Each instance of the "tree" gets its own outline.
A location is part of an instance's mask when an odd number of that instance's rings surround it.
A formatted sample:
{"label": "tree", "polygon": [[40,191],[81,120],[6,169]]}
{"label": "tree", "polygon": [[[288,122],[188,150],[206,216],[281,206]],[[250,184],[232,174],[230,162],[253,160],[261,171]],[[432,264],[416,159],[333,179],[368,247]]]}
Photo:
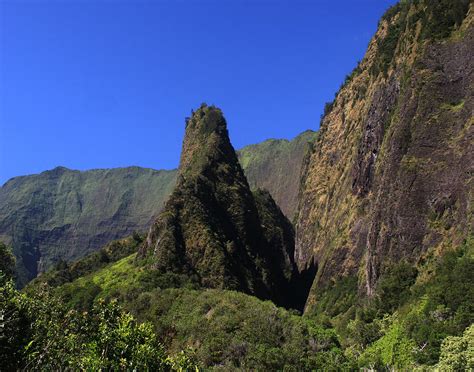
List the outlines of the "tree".
{"label": "tree", "polygon": [[116,301],[107,302],[100,299],[90,312],[80,312],[66,308],[61,299],[52,293],[47,285],[42,286],[37,292],[29,296],[15,289],[12,280],[6,280],[0,287],[0,309],[2,317],[0,340],[0,364],[4,370],[65,370],[140,370],[169,371],[198,370],[192,358],[184,352],[175,357],[168,356],[156,336],[150,323],[138,323],[132,315],[122,310]]}
{"label": "tree", "polygon": [[466,371],[474,369],[474,323],[464,331],[463,335],[459,337],[451,336],[445,338],[442,344],[440,358],[437,368],[441,371]]}

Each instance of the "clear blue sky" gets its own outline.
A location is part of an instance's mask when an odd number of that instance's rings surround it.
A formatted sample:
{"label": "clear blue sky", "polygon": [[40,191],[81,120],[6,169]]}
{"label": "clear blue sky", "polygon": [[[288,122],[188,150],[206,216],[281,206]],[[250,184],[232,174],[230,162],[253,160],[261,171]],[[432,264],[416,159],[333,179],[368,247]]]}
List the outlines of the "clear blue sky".
{"label": "clear blue sky", "polygon": [[177,167],[184,128],[184,118],[203,101],[222,108],[227,119],[232,143],[237,148],[269,138],[290,138],[307,129],[317,129],[324,102],[331,100],[344,78],[362,57],[380,17],[395,0],[302,1],[298,0],[217,0],[213,1],[183,0],[128,1],[96,0],[7,1],[0,0],[0,185],[12,176],[36,173],[61,165],[75,169],[85,169],[137,165],[159,169]]}

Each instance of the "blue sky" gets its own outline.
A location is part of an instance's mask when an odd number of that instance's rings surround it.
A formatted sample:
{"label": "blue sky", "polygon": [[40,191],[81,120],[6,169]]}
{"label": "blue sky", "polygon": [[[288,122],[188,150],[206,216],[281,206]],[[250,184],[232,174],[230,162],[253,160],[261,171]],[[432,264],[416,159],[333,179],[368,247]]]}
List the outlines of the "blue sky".
{"label": "blue sky", "polygon": [[75,169],[103,168],[136,165],[158,169],[177,167],[184,128],[184,118],[203,101],[222,108],[227,119],[232,143],[237,148],[269,138],[292,138],[306,129],[317,129],[324,103],[331,100],[344,78],[362,57],[380,17],[395,0],[304,1],[300,0],[202,0],[154,0],[144,1],[86,0],[16,1],[1,0],[0,5],[0,184],[14,176],[35,173],[61,165]]}

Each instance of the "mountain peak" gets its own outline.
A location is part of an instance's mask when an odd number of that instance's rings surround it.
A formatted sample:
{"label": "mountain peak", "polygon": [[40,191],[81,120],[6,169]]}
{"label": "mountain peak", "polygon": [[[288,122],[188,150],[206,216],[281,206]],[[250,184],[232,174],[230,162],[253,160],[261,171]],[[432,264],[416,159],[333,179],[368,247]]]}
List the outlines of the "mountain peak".
{"label": "mountain peak", "polygon": [[[285,230],[292,237],[291,225],[282,214],[273,202],[257,203],[252,193],[228,136],[226,122],[220,109],[213,106],[202,105],[186,122],[186,128],[179,170],[178,182],[163,211],[150,229],[147,239],[141,250],[141,257],[153,256],[152,266],[161,271],[192,274],[203,287],[236,289],[262,297],[273,298],[274,283],[288,280],[283,274],[293,271],[291,250],[293,245],[274,236]],[[271,231],[262,226],[261,215],[278,225]],[[278,268],[272,271],[272,265]],[[274,209],[278,209],[278,217]],[[268,208],[269,204],[275,208]]]}
{"label": "mountain peak", "polygon": [[190,173],[199,173],[207,163],[212,160],[218,161],[235,152],[229,140],[226,121],[221,110],[214,106],[209,106],[202,104],[195,112],[193,111],[191,117],[186,119],[186,127],[179,168],[180,175],[187,175]]}

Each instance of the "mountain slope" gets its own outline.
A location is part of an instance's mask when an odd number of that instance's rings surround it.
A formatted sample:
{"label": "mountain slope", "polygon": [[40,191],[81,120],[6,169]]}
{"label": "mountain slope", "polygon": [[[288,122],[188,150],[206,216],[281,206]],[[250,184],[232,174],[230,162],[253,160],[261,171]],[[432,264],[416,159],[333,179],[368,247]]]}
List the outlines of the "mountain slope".
{"label": "mountain slope", "polygon": [[[100,267],[92,267],[88,270],[82,270],[79,278],[77,267],[84,268],[92,260],[83,259],[69,267],[40,276],[30,283],[26,289],[28,293],[38,290],[45,281],[54,286],[59,285],[54,291],[66,306],[89,311],[94,303],[100,303],[100,299],[118,299],[121,304],[140,321],[148,321],[152,323],[160,340],[170,354],[191,349],[201,367],[213,370],[279,370],[297,368],[301,370],[319,370],[327,368],[335,370],[349,364],[342,352],[334,331],[320,326],[314,321],[278,307],[269,301],[263,301],[243,293],[219,289],[200,289],[186,277],[167,273],[162,273],[137,264],[136,253],[115,261],[112,257],[111,262]],[[130,247],[124,246],[124,253],[128,252]],[[121,257],[120,250],[114,255]]]}
{"label": "mountain slope", "polygon": [[288,218],[293,219],[296,210],[302,161],[305,154],[310,149],[310,144],[316,140],[317,136],[316,132],[308,130],[302,133],[290,141],[281,139],[272,139],[253,145],[246,146],[237,152],[241,164],[248,181],[251,188],[262,188],[267,189]]}
{"label": "mountain slope", "polygon": [[296,261],[300,269],[317,266],[317,273],[306,307],[307,312],[314,311],[327,289],[346,278],[353,278],[360,293],[372,297],[376,294],[379,281],[397,264],[405,262],[421,270],[430,259],[462,245],[473,231],[472,207],[473,203],[474,131],[472,126],[474,69],[473,58],[474,35],[472,1],[426,1],[403,2],[389,10],[383,18],[364,58],[345,83],[328,109],[323,121],[315,151],[306,159],[300,194],[296,232]]}

